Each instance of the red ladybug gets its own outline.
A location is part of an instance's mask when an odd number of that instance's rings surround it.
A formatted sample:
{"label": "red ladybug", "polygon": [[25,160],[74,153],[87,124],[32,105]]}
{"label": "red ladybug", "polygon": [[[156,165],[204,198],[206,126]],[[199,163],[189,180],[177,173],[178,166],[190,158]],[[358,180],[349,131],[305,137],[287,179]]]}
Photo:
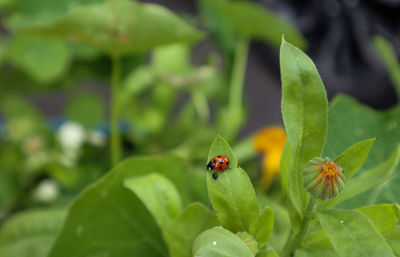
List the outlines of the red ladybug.
{"label": "red ladybug", "polygon": [[[229,164],[230,161],[228,157],[224,156],[217,156],[213,158],[212,158],[210,162],[207,165],[207,170],[210,170],[223,171],[228,168]],[[218,174],[216,172],[212,175],[214,179],[216,179],[218,178]]]}

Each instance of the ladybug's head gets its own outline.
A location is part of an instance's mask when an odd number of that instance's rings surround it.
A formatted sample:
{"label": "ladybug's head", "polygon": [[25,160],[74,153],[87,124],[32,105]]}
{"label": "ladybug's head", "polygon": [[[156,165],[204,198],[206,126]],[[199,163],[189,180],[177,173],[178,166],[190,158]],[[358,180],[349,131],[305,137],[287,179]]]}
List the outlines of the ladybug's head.
{"label": "ladybug's head", "polygon": [[212,161],[210,161],[207,165],[207,170],[213,170],[214,169],[214,165]]}

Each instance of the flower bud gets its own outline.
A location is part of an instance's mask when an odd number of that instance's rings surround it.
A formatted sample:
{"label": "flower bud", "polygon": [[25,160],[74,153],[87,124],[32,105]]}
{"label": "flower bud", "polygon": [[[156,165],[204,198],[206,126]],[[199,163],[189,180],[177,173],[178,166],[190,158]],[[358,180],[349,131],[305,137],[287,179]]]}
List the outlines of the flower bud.
{"label": "flower bud", "polygon": [[337,164],[327,157],[325,158],[316,157],[309,162],[306,167],[303,171],[303,180],[304,186],[309,193],[315,197],[323,200],[335,197],[343,191],[344,187],[344,176],[343,171]]}

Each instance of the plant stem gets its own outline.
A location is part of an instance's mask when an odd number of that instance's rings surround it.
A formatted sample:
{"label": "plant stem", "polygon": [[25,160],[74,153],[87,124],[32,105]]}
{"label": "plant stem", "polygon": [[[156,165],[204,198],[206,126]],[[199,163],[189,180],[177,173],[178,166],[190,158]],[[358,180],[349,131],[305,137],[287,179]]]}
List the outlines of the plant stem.
{"label": "plant stem", "polygon": [[244,81],[246,69],[246,66],[249,48],[249,41],[245,38],[239,37],[236,42],[232,70],[231,74],[228,104],[227,108],[224,108],[223,113],[223,118],[221,118],[222,131],[225,137],[229,140],[235,137],[243,121],[243,95]]}
{"label": "plant stem", "polygon": [[121,70],[120,57],[116,55],[112,55],[112,74],[111,95],[111,99],[110,106],[111,104],[110,120],[110,124],[111,134],[110,138],[111,152],[111,158],[112,166],[114,166],[120,161],[121,155],[121,143],[119,127],[119,101],[118,97],[119,93],[119,88],[120,76]]}
{"label": "plant stem", "polygon": [[247,39],[241,37],[237,39],[234,56],[233,70],[232,71],[230,84],[229,107],[230,109],[242,106],[242,101],[244,81],[247,60],[249,48],[249,43]]}
{"label": "plant stem", "polygon": [[314,209],[316,202],[316,200],[312,197],[311,197],[308,204],[306,211],[305,209],[304,217],[302,221],[302,225],[299,232],[298,232],[287,246],[283,253],[282,257],[290,257],[303,241],[307,234],[309,227],[311,221],[312,215],[311,215]]}

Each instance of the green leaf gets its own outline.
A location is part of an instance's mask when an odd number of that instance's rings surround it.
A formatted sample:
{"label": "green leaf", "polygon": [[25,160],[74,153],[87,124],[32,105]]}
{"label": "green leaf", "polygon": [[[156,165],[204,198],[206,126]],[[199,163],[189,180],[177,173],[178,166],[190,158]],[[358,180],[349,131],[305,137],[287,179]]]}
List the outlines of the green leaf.
{"label": "green leaf", "polygon": [[345,182],[347,182],[361,167],[367,158],[370,149],[372,145],[376,138],[368,139],[357,143],[352,146],[334,160],[343,169],[345,176]]}
{"label": "green leaf", "polygon": [[232,150],[226,140],[219,135],[218,136],[218,133],[212,144],[210,148],[209,153],[207,160],[207,164],[213,157],[222,155],[228,157],[230,161],[229,168],[233,169],[238,167],[238,162]]}
{"label": "green leaf", "polygon": [[14,15],[11,16],[11,21],[7,22],[17,26],[26,25],[39,24],[48,22],[53,21],[58,18],[64,15],[69,11],[77,7],[88,4],[93,3],[100,3],[106,0],[59,0],[55,1],[51,0],[38,0],[34,2],[27,0],[19,0],[15,2],[15,10]]}
{"label": "green leaf", "polygon": [[155,173],[150,174],[133,178],[129,178],[124,181],[124,186],[136,194],[136,195],[144,204],[151,213],[164,233],[170,228],[182,211],[182,206],[180,197],[178,192],[174,185],[167,179],[163,176]]}
{"label": "green leaf", "polygon": [[71,256],[80,257],[108,255],[114,257],[137,256],[168,256],[168,250],[159,228],[153,217],[141,200],[123,185],[126,179],[153,173],[161,174],[173,182],[179,191],[183,189],[184,174],[183,161],[175,157],[168,156],[166,157],[139,157],[126,160],[117,166],[99,181],[83,191],[69,209],[69,213],[48,257],[67,257]]}
{"label": "green leaf", "polygon": [[398,99],[400,96],[400,65],[397,59],[396,58],[396,53],[392,45],[388,40],[381,36],[375,36],[372,40],[372,42],[376,52],[378,53],[388,72],[392,82],[394,85],[397,93]]}
{"label": "green leaf", "polygon": [[205,231],[198,236],[195,241],[193,245],[193,256],[202,257],[222,257],[226,256],[235,257],[250,257],[254,256],[244,242],[237,236],[231,232],[221,227],[216,227]]}
{"label": "green leaf", "polygon": [[45,24],[22,27],[21,31],[42,35],[64,38],[76,43],[88,44],[109,54],[120,55],[148,50],[160,45],[178,42],[191,42],[197,40],[202,36],[200,32],[188,25],[168,10],[160,5],[139,3],[126,0],[117,0],[113,1],[107,1],[102,4],[92,4],[75,8],[64,16],[53,22]]}
{"label": "green leaf", "polygon": [[60,227],[65,214],[65,210],[48,210],[44,209],[42,210],[32,210],[16,214],[17,215],[11,217],[6,223],[2,224],[2,227],[0,231],[0,257],[45,257],[50,249],[51,246]]}
{"label": "green leaf", "polygon": [[360,256],[379,257],[393,257],[394,255],[390,247],[386,242],[382,235],[378,233],[374,227],[363,214],[355,210],[333,210],[335,209],[317,213],[318,218],[322,226],[336,251],[338,252],[339,256],[348,257]]}
{"label": "green leaf", "polygon": [[400,215],[400,208],[398,204],[383,204],[379,205],[362,207],[358,209],[358,210],[365,215],[374,226],[379,233],[384,233],[392,229],[397,225]]}
{"label": "green leaf", "polygon": [[339,256],[337,252],[334,250],[332,246],[316,246],[318,247],[304,248],[303,248],[296,250],[295,255],[297,257],[322,257],[320,256],[329,257],[337,257]]}
{"label": "green leaf", "polygon": [[305,48],[307,43],[304,38],[294,25],[271,11],[258,4],[246,1],[223,1],[203,0],[207,6],[212,6],[214,10],[228,22],[236,31],[236,32],[245,37],[263,40],[277,47],[280,45],[282,34],[284,34],[286,38],[300,48]]}
{"label": "green leaf", "polygon": [[104,104],[101,98],[95,94],[85,93],[80,93],[72,97],[68,102],[65,107],[64,112],[65,117],[70,120],[77,122],[82,125],[88,128],[92,128],[106,120],[105,119],[105,111]]}
{"label": "green leaf", "polygon": [[265,246],[271,236],[273,228],[274,222],[274,214],[271,208],[267,207],[251,225],[249,230],[250,234],[252,234],[258,243],[258,247],[261,248]]}
{"label": "green leaf", "polygon": [[[347,96],[339,95],[331,104],[329,114],[329,127],[327,141],[324,156],[336,156],[345,150],[349,145],[368,138],[376,137],[377,139],[373,145],[369,153],[368,158],[352,180],[390,159],[398,146],[400,135],[400,105],[385,111],[378,111],[374,110],[369,107],[359,103],[355,100]],[[400,167],[398,167],[391,173],[383,172],[383,174],[393,174],[388,182],[377,188],[370,189],[350,200],[341,203],[339,207],[350,208],[355,208],[360,207],[366,204],[371,205],[381,203],[393,203],[400,202]],[[375,177],[380,180],[379,176]],[[348,187],[347,183],[345,191]]]}
{"label": "green leaf", "polygon": [[317,156],[321,156],[323,150],[327,132],[328,110],[328,104],[325,89],[314,64],[310,58],[299,49],[288,43],[283,38],[280,53],[281,76],[282,84],[282,114],[288,139],[294,158],[292,167],[288,171],[289,185],[288,183],[289,196],[301,216],[306,208],[308,200],[308,196],[303,186],[302,176],[302,172],[308,161]]}
{"label": "green leaf", "polygon": [[222,225],[233,232],[248,231],[251,224],[259,215],[259,209],[257,200],[253,186],[246,172],[240,168],[235,168],[229,169],[219,173],[217,180],[212,177],[212,172],[207,172],[207,185],[209,197],[212,204]]}
{"label": "green leaf", "polygon": [[7,56],[12,63],[24,71],[40,83],[48,83],[60,78],[68,69],[70,62],[70,51],[66,44],[60,40],[46,39],[37,36],[29,35],[19,35],[13,37],[7,50]]}
{"label": "green leaf", "polygon": [[[400,159],[400,145],[393,153],[387,161],[376,167],[361,174],[360,176],[354,177],[349,181],[346,184],[343,192],[335,198],[330,199],[324,203],[320,202],[318,209],[324,209],[332,207],[339,203],[352,198],[360,194],[376,187],[382,184],[386,181],[392,176],[395,171]],[[374,200],[370,202],[373,204]]]}
{"label": "green leaf", "polygon": [[193,243],[196,237],[202,232],[213,227],[217,226],[219,223],[217,218],[215,214],[207,209],[200,203],[193,203],[186,208],[172,227],[170,232],[168,241],[170,252],[171,257],[187,257],[191,256]]}
{"label": "green leaf", "polygon": [[256,257],[279,257],[279,255],[274,251],[268,251],[264,250],[266,251],[261,251],[257,253]]}
{"label": "green leaf", "polygon": [[396,256],[400,256],[400,227],[396,227],[391,230],[383,234],[388,244],[389,244]]}

